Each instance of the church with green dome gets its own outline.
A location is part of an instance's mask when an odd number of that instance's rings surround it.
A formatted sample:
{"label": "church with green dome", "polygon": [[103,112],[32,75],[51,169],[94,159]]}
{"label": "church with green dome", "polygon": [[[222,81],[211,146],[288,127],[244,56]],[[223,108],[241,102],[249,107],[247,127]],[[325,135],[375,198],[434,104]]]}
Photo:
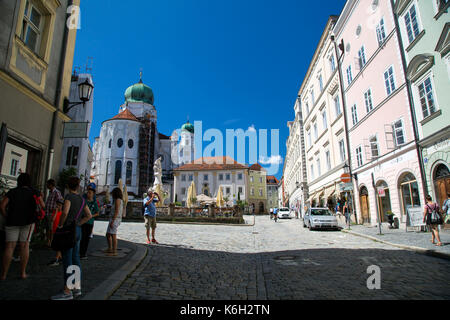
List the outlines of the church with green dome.
{"label": "church with green dome", "polygon": [[100,192],[114,189],[119,183],[120,178],[127,189],[130,199],[141,198],[153,184],[154,178],[153,166],[156,160],[160,158],[163,174],[162,180],[165,189],[170,195],[166,201],[172,201],[173,179],[173,169],[185,163],[193,161],[194,153],[194,126],[188,122],[181,126],[181,130],[175,130],[180,133],[180,137],[176,134],[169,136],[163,134],[158,131],[158,120],[154,94],[152,89],[142,81],[142,73],[139,82],[128,87],[124,93],[124,101],[120,107],[118,114],[110,119],[103,121],[99,136],[95,140],[93,147],[94,159],[92,167],[92,172]]}

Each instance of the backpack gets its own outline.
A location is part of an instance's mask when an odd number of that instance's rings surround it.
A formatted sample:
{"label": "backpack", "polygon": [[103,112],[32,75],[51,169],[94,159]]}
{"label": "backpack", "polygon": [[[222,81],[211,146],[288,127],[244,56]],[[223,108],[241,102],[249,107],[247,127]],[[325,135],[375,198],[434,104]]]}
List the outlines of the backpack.
{"label": "backpack", "polygon": [[440,214],[437,209],[438,209],[438,207],[435,203],[433,209],[427,204],[428,210],[432,212],[428,214],[431,214],[431,219],[430,219],[431,224],[442,224],[443,222],[443,220]]}
{"label": "backpack", "polygon": [[36,204],[35,209],[35,217],[37,221],[43,220],[45,216],[45,212],[41,206],[40,203],[40,196],[34,195],[33,196]]}

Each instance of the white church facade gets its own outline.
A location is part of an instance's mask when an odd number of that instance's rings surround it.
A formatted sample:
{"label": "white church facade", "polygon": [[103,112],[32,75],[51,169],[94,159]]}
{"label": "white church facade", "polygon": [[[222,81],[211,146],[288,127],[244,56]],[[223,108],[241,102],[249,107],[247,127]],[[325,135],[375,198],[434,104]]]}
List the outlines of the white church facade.
{"label": "white church facade", "polygon": [[130,198],[141,198],[153,184],[154,178],[153,166],[155,161],[160,157],[162,168],[162,180],[164,187],[168,194],[167,203],[173,202],[173,169],[184,163],[193,161],[194,153],[194,133],[193,126],[188,123],[183,126],[180,133],[181,137],[176,134],[169,136],[159,133],[157,126],[157,112],[154,102],[154,97],[152,89],[141,81],[131,86],[125,92],[125,102],[120,106],[118,114],[111,119],[103,121],[99,137],[95,138],[93,146],[94,160],[92,165],[91,178],[97,185],[100,192],[110,191],[118,185],[119,179],[126,185]]}

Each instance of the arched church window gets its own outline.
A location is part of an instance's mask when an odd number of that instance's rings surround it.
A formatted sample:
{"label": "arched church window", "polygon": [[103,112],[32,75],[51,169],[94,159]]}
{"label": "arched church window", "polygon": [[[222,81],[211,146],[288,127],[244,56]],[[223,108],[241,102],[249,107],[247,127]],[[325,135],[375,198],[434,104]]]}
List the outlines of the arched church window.
{"label": "arched church window", "polygon": [[122,169],[122,161],[118,160],[117,160],[115,164],[115,173],[114,184],[118,184],[120,177],[121,179]]}
{"label": "arched church window", "polygon": [[126,185],[131,185],[132,183],[132,163],[131,161],[127,161],[126,168]]}
{"label": "arched church window", "polygon": [[129,139],[128,142],[128,146],[131,150],[132,149],[134,145],[134,141],[131,139]]}
{"label": "arched church window", "polygon": [[121,148],[123,145],[123,139],[121,138],[119,138],[117,142],[118,147]]}
{"label": "arched church window", "polygon": [[109,148],[111,148],[112,143],[112,139],[110,139],[108,145]]}

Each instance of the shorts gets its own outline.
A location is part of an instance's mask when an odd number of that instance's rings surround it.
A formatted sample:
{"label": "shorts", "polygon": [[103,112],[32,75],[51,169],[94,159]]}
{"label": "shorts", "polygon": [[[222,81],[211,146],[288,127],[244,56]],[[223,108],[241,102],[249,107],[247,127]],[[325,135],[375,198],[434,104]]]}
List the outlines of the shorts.
{"label": "shorts", "polygon": [[118,228],[121,223],[121,220],[119,219],[115,219],[111,227],[111,220],[109,221],[107,231],[106,233],[109,234],[117,234],[117,232]]}
{"label": "shorts", "polygon": [[34,224],[29,224],[31,225],[19,226],[5,226],[5,231],[6,235],[5,237],[6,242],[30,242],[34,229]]}
{"label": "shorts", "polygon": [[146,229],[155,229],[156,227],[156,217],[151,217],[147,215],[145,216],[144,217],[145,221],[145,225]]}

